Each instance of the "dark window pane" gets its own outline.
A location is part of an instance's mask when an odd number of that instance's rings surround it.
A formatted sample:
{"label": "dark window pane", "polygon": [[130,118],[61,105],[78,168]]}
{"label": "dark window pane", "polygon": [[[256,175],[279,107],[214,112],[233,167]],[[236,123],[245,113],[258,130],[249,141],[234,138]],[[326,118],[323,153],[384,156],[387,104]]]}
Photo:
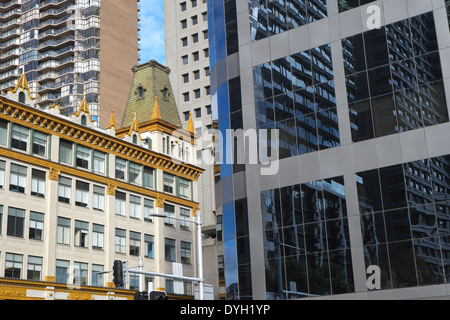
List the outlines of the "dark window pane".
{"label": "dark window pane", "polygon": [[366,55],[368,69],[374,68],[380,66],[387,64],[389,62],[387,44],[385,29],[383,26],[382,28],[378,29],[371,30],[364,33],[364,39]]}
{"label": "dark window pane", "polygon": [[414,259],[414,254],[411,241],[405,241],[392,243],[388,245],[390,261],[391,272],[392,276],[393,288],[401,288],[406,287],[417,286],[417,280]]}
{"label": "dark window pane", "polygon": [[374,126],[375,136],[378,137],[389,135],[397,132],[397,123],[395,113],[394,100],[392,94],[387,94],[389,95],[380,96],[372,99],[371,103],[372,105],[373,118]]}
{"label": "dark window pane", "polygon": [[355,102],[349,105],[350,116],[352,136],[352,141],[357,142],[366,140],[374,138],[374,134],[372,114],[370,100],[362,100],[364,101]]}
{"label": "dark window pane", "polygon": [[356,178],[359,203],[360,213],[373,212],[381,211],[382,209],[381,192],[379,176],[379,173],[377,169],[374,170],[357,173]]}

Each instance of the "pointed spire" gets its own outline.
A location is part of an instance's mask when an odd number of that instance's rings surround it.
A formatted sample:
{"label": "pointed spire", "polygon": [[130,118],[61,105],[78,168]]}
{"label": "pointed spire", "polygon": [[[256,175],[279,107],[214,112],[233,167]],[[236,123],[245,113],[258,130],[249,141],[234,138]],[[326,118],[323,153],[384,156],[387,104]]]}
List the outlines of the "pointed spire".
{"label": "pointed spire", "polygon": [[158,120],[162,119],[161,116],[159,105],[157,99],[156,95],[155,97],[155,100],[153,108],[151,120]]}
{"label": "pointed spire", "polygon": [[117,130],[116,122],[115,119],[114,114],[114,110],[112,110],[110,119],[109,126],[105,129],[111,129],[109,128],[114,127],[115,130]]}
{"label": "pointed spire", "polygon": [[192,117],[191,111],[189,114],[189,119],[187,129],[190,133],[194,133],[195,131],[193,122]]}
{"label": "pointed spire", "polygon": [[84,96],[80,106],[77,113],[73,113],[74,116],[78,117],[81,113],[82,111],[89,116],[89,119],[92,123],[93,121],[90,114],[89,109],[87,102],[85,93],[84,92]]}
{"label": "pointed spire", "polygon": [[140,137],[140,130],[138,124],[136,114],[136,110],[134,113],[134,118],[131,125],[130,130],[128,134],[130,137],[133,133],[133,131],[137,133]]}
{"label": "pointed spire", "polygon": [[31,100],[33,100],[35,99],[31,97],[31,93],[29,88],[25,73],[25,65],[23,65],[22,69],[22,73],[18,80],[18,81],[14,89],[11,89],[7,90],[13,92],[11,93],[16,93],[19,88],[22,88],[22,92],[24,90],[28,91],[29,96]]}

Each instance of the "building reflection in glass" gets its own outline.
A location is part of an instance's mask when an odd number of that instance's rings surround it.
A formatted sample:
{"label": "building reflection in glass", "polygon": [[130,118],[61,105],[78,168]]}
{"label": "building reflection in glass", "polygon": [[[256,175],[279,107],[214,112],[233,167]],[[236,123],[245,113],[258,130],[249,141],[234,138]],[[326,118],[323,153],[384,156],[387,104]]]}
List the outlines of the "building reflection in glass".
{"label": "building reflection in glass", "polygon": [[338,0],[338,2],[339,12],[343,12],[351,9],[356,8],[362,5],[364,5],[375,1],[377,0]]}
{"label": "building reflection in glass", "polygon": [[330,179],[323,180],[261,192],[261,202],[263,219],[265,263],[266,271],[266,286],[268,299],[292,299],[311,296],[336,294],[354,292],[353,277],[343,176]]}
{"label": "building reflection in glass", "polygon": [[342,40],[348,99],[353,142],[356,142],[438,124],[449,121],[439,54],[433,15],[428,13],[347,38]]}
{"label": "building reflection in glass", "polygon": [[331,55],[331,48],[329,44],[288,56],[254,67],[255,93],[257,124],[259,129],[278,129],[279,134],[278,141],[280,159],[334,147],[340,145],[335,95],[334,78]]}
{"label": "building reflection in glass", "polygon": [[326,0],[249,0],[249,15],[251,38],[252,42],[258,40],[293,29],[306,24],[325,18],[327,14]]}
{"label": "building reflection in glass", "polygon": [[450,253],[449,249],[450,217],[450,156],[442,156],[359,173],[357,175],[357,184],[366,267],[373,265],[380,266],[382,273],[382,289],[408,287],[420,285],[440,284],[450,280]]}

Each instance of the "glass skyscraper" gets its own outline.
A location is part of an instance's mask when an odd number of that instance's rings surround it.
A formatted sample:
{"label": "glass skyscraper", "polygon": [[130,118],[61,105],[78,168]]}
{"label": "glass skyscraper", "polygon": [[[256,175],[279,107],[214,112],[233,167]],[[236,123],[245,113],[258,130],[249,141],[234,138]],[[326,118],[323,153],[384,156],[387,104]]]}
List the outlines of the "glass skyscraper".
{"label": "glass skyscraper", "polygon": [[[258,0],[240,1],[209,0],[208,4],[213,118],[220,132],[220,149],[216,153],[216,188],[218,257],[221,299],[294,299],[327,296],[354,299],[406,299],[450,296],[450,118],[450,39],[449,28],[450,0],[369,1],[323,0]],[[250,160],[254,145],[248,141],[248,131],[258,131],[258,151],[264,147],[263,136],[268,138],[270,165],[277,167],[276,174],[264,175],[265,162],[254,163]]]}

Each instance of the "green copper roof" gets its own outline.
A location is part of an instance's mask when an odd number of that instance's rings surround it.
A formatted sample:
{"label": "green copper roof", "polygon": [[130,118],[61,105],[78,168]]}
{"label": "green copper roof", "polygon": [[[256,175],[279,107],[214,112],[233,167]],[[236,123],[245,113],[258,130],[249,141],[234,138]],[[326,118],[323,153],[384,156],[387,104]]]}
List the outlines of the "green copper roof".
{"label": "green copper roof", "polygon": [[149,61],[149,62],[133,67],[134,78],[131,86],[128,100],[121,126],[122,128],[129,127],[133,120],[135,111],[136,113],[138,124],[145,122],[150,121],[152,114],[156,95],[162,120],[174,125],[181,127],[181,122],[171,86],[169,78],[170,69],[153,60]]}

